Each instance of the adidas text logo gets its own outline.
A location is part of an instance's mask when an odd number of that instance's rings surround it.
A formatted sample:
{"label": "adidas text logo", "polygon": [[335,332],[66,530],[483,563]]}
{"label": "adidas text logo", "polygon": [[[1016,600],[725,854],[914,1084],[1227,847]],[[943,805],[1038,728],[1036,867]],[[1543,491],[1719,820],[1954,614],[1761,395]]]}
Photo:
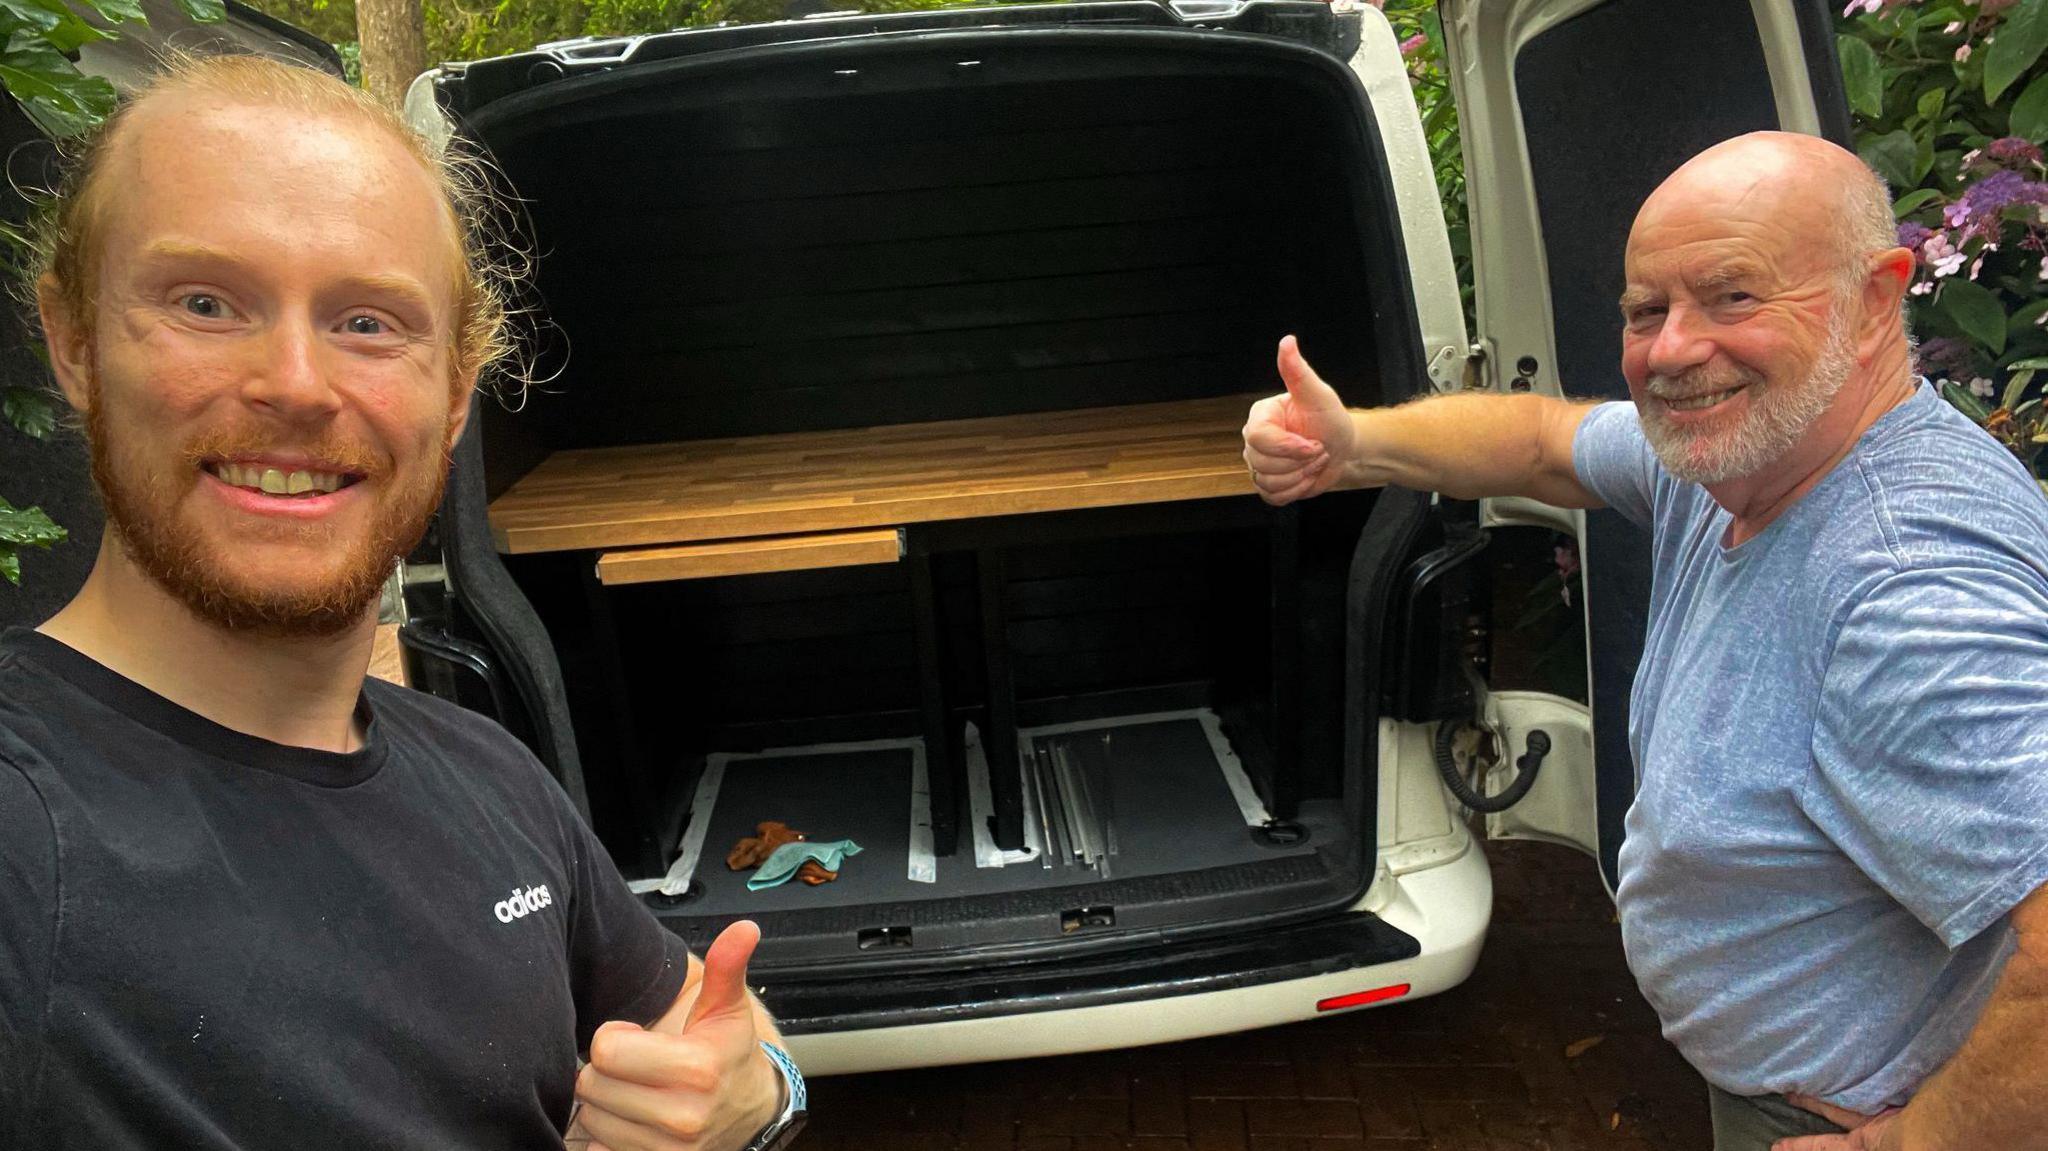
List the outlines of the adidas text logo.
{"label": "adidas text logo", "polygon": [[495,904],[493,910],[499,922],[508,923],[551,905],[552,897],[546,885],[520,890],[515,890],[510,897]]}

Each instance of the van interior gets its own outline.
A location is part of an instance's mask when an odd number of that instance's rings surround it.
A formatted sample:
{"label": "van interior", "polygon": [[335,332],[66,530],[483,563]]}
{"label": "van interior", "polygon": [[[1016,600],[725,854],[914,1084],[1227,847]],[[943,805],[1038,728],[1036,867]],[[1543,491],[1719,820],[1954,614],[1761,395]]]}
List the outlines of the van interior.
{"label": "van interior", "polygon": [[[512,406],[481,411],[484,487],[498,501],[556,452],[909,426],[1043,414],[1096,412],[1143,427],[1151,406],[1212,402],[1232,433],[1255,396],[1278,391],[1274,347],[1289,332],[1352,405],[1396,402],[1424,384],[1399,232],[1377,138],[1356,80],[1335,58],[1261,37],[1099,30],[948,32],[827,40],[678,58],[537,85],[479,108],[464,124],[518,192],[560,373]],[[506,554],[504,565],[545,626],[559,660],[596,831],[653,908],[695,939],[742,915],[763,924],[767,968],[1012,954],[1322,915],[1356,901],[1372,875],[1377,698],[1349,690],[1347,654],[1378,625],[1347,606],[1361,567],[1397,568],[1410,553],[1360,546],[1377,495],[1345,492],[1280,509],[1247,494],[1050,512],[1005,511],[902,525],[900,562],[606,586],[587,548]],[[754,888],[726,857],[770,820],[820,843],[856,842],[832,881]],[[934,451],[932,469],[972,466]]]}

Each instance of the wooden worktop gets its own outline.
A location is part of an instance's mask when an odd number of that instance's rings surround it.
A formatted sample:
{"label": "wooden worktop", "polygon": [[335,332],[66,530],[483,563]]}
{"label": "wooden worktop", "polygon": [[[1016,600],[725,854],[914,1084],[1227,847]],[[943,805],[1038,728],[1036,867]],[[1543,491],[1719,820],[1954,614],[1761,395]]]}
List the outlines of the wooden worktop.
{"label": "wooden worktop", "polygon": [[488,516],[500,551],[513,554],[645,545],[893,526],[909,523],[1248,494],[1255,492],[1243,461],[1240,430],[1255,395],[885,427],[556,452],[492,503]]}

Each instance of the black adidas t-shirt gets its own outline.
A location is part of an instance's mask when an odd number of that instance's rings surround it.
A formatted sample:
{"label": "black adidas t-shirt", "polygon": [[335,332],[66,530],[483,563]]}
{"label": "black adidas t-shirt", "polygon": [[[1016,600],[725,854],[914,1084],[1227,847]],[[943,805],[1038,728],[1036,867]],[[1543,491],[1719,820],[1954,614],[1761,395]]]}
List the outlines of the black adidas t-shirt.
{"label": "black adidas t-shirt", "polygon": [[234,732],[169,702],[46,636],[16,628],[0,638],[0,1148],[559,1148],[572,1103],[576,1058],[604,1020],[653,1021],[675,1000],[686,972],[686,948],[639,905],[558,787],[526,749],[489,721],[431,697],[372,680],[361,694],[366,746],[348,755],[288,747]]}

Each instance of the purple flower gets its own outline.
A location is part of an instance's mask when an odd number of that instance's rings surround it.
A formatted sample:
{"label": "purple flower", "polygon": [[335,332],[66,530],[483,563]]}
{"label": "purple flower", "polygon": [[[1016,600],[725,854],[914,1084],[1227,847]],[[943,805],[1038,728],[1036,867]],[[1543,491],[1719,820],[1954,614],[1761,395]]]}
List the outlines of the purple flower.
{"label": "purple flower", "polygon": [[1984,177],[1967,189],[1960,198],[1944,210],[1944,221],[1950,228],[1958,230],[1957,245],[1975,237],[1995,237],[2000,227],[2000,215],[2006,208],[2021,204],[2048,205],[2048,184],[2030,180],[2017,172],[2002,169]]}
{"label": "purple flower", "polygon": [[1924,242],[1936,233],[1933,229],[1913,221],[1906,221],[1898,225],[1898,245],[1913,250],[1917,253]]}
{"label": "purple flower", "polygon": [[1960,268],[1967,258],[1966,254],[1959,250],[1946,232],[1937,232],[1924,242],[1920,250],[1922,260],[1930,269],[1934,278],[1942,278],[1953,274]]}
{"label": "purple flower", "polygon": [[2038,167],[2043,164],[2043,153],[2040,147],[2023,137],[2006,137],[1992,141],[1981,150],[1983,157],[2002,166],[2013,168]]}
{"label": "purple flower", "polygon": [[1418,33],[1401,42],[1399,46],[1400,53],[1404,57],[1411,56],[1425,46],[1428,41],[1426,34]]}

